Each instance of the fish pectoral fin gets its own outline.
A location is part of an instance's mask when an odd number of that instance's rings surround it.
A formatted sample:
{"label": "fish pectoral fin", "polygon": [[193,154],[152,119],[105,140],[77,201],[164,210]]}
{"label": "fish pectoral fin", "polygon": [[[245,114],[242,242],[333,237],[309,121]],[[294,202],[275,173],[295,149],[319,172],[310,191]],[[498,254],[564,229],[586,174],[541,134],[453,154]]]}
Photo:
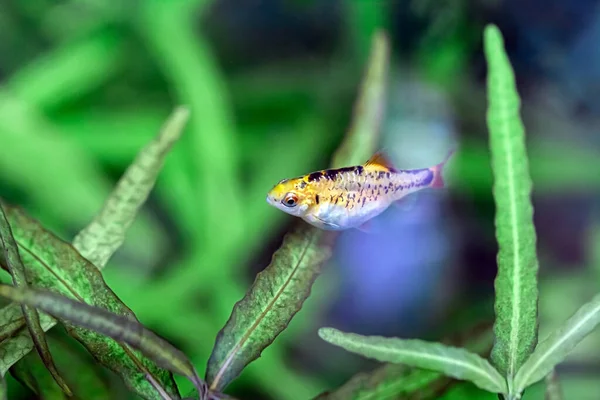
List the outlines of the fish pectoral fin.
{"label": "fish pectoral fin", "polygon": [[328,222],[316,216],[314,218],[318,220],[321,225],[323,225],[324,228],[330,230],[341,230],[342,228],[338,225]]}
{"label": "fish pectoral fin", "polygon": [[416,205],[418,201],[419,195],[419,193],[412,193],[398,200],[393,202],[392,205],[397,209],[404,211],[409,211],[413,209]]}

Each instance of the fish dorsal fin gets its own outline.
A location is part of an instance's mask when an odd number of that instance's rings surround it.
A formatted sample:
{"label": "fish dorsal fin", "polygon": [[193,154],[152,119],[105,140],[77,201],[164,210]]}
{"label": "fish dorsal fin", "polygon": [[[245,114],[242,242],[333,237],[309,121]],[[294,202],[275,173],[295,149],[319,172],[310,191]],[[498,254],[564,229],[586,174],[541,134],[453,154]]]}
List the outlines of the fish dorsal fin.
{"label": "fish dorsal fin", "polygon": [[364,165],[365,168],[376,169],[378,170],[385,169],[392,171],[395,171],[395,168],[393,164],[385,154],[383,151],[379,151],[372,156]]}

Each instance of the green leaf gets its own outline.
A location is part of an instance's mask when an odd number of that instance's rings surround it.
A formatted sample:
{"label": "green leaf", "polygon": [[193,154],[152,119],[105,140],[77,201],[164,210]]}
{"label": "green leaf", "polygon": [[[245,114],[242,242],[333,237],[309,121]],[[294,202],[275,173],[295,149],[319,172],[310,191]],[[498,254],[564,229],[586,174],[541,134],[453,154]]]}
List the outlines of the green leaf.
{"label": "green leaf", "polygon": [[600,295],[597,295],[589,302],[584,305],[558,329],[550,335],[537,346],[535,350],[519,370],[514,380],[515,390],[519,393],[529,386],[542,379],[550,373],[556,365],[563,361],[574,348],[580,342],[597,327],[600,322]]}
{"label": "green leaf", "polygon": [[538,262],[536,252],[536,235],[533,223],[533,210],[530,198],[532,188],[525,145],[525,131],[519,115],[520,101],[511,64],[504,50],[503,39],[497,27],[490,25],[485,28],[485,53],[488,64],[488,103],[487,122],[490,135],[491,162],[494,179],[493,193],[496,206],[495,226],[499,250],[497,258],[498,272],[495,282],[495,301],[496,321],[494,329],[496,340],[492,353],[492,359],[497,368],[508,377],[509,386],[519,368],[534,349],[537,339],[537,311],[538,295],[537,284]]}
{"label": "green leaf", "polygon": [[[32,286],[47,289],[95,306],[106,309],[137,322],[132,311],[124,305],[106,284],[99,270],[75,250],[72,246],[56,237],[26,215],[20,209],[6,207],[5,211],[9,220]],[[171,374],[160,368],[125,345],[120,344],[100,334],[84,329],[65,321],[64,324],[69,334],[79,340],[98,361],[120,375],[131,389],[144,398],[160,398],[145,377],[149,373],[168,390],[173,397],[179,396]],[[3,347],[8,346],[18,349],[16,355],[5,351],[2,358],[4,368],[8,368],[24,354],[31,349],[31,343],[26,340],[30,337],[18,336],[18,343],[14,343],[12,338],[4,342]],[[42,318],[42,327],[47,331],[56,321]]]}
{"label": "green leaf", "polygon": [[[331,242],[336,236],[330,232],[326,232],[302,223],[299,228],[286,235],[282,244],[265,270],[258,274],[252,286],[243,299],[236,303],[231,315],[224,328],[219,332],[207,366],[206,379],[212,390],[221,390],[226,386],[251,362],[261,354],[287,326],[309,295],[313,283],[319,274],[323,263],[331,256]],[[364,162],[375,149],[380,122],[384,105],[385,73],[388,60],[388,42],[384,34],[380,33],[373,39],[373,49],[367,73],[359,97],[353,122],[344,142],[333,157],[332,165],[336,166]]]}
{"label": "green leaf", "polygon": [[325,232],[304,226],[286,236],[282,245],[273,256],[273,260],[265,270],[259,273],[249,292],[235,306],[229,320],[217,337],[215,347],[208,362],[206,378],[211,385],[211,389],[221,390],[238,375],[245,366],[259,356],[263,349],[270,345],[277,335],[285,329],[292,318],[300,309],[304,301],[309,295],[313,283],[320,271],[321,266],[330,256],[330,245],[324,242]]}
{"label": "green leaf", "polygon": [[545,400],[562,400],[563,398],[562,391],[558,377],[554,369],[552,372],[546,376],[545,380],[546,384]]}
{"label": "green leaf", "polygon": [[[76,238],[86,257],[93,259],[102,267],[122,242],[125,233],[152,187],[165,157],[168,151],[180,134],[187,117],[187,111],[181,107],[176,109],[159,134],[157,139],[153,141],[141,151],[135,161],[128,169],[107,201],[99,216]],[[42,229],[42,233],[35,234],[42,228],[17,211],[14,212],[28,228],[19,230],[21,236],[19,245],[23,251],[23,239],[27,242],[26,251],[35,268],[32,269],[34,284],[61,291],[69,295],[81,295],[89,304],[94,304],[94,298],[100,298],[99,303],[113,307],[113,311],[119,310],[125,313],[132,313],[105,284],[95,267],[80,256],[73,248]],[[155,373],[154,367],[143,360],[141,364],[136,355],[125,347],[112,351],[116,344],[96,336],[97,351],[106,351],[106,357],[101,359],[120,371],[118,358],[123,355],[130,363],[122,368],[127,385],[137,385],[140,390],[153,392],[144,378],[147,373],[138,371],[148,369]],[[20,332],[16,335],[2,342],[3,355],[0,364],[0,372],[4,373],[12,365],[32,349],[31,338],[26,333]],[[174,382],[167,372],[162,370],[160,381],[167,385],[171,393],[177,393]],[[50,316],[42,316],[42,326],[45,332],[57,323]],[[48,244],[40,246],[36,242],[41,236]],[[92,276],[81,281],[76,278],[83,274]],[[55,253],[54,245],[58,246],[63,250]],[[65,274],[62,280],[57,280],[56,275]],[[76,328],[73,332],[85,332]],[[89,344],[95,341],[90,336]],[[93,286],[91,278],[98,284]],[[16,234],[18,242],[20,234]],[[83,269],[78,271],[78,266]]]}
{"label": "green leaf", "polygon": [[466,380],[485,390],[495,393],[506,393],[506,383],[497,371],[484,359],[479,356],[464,349],[444,345],[440,343],[435,343],[412,339],[387,338],[378,336],[366,336],[350,333],[345,333],[332,328],[321,328],[318,335],[328,342],[357,354],[380,361],[396,363],[440,372],[460,380]]}
{"label": "green leaf", "polygon": [[[439,398],[440,392],[444,391],[450,386],[452,379],[438,372],[423,369],[413,368],[397,364],[386,364],[370,372],[357,374],[336,390],[321,394],[316,400],[377,400],[405,398],[412,398],[416,396],[421,400]],[[488,355],[493,343],[493,335],[491,323],[477,324],[477,325],[448,339],[447,344],[455,346],[465,346],[469,350],[483,356]]]}
{"label": "green leaf", "polygon": [[164,163],[164,159],[173,145],[179,138],[189,116],[189,110],[184,107],[179,107],[174,111],[161,130],[160,134],[141,151],[119,181],[116,187],[106,201],[101,211],[88,226],[78,233],[73,240],[73,245],[78,251],[98,268],[103,268],[113,254],[124,242],[126,232],[133,222],[137,213],[147,198],[154,185],[157,176]]}
{"label": "green leaf", "polygon": [[[56,367],[46,341],[45,334],[40,323],[40,318],[36,309],[22,304],[23,314],[30,334],[38,353],[54,379],[63,391],[70,396],[72,393],[68,386],[61,376]],[[20,257],[17,245],[13,236],[11,228],[4,211],[1,200],[0,203],[0,246],[2,247],[7,266],[12,278],[14,285],[18,287],[27,288],[28,284],[26,276],[26,272]]]}
{"label": "green leaf", "polygon": [[20,382],[23,386],[27,387],[41,399],[45,399],[62,400],[67,398],[60,387],[56,383],[44,365],[37,353],[30,352],[19,362],[12,367],[10,371],[12,376]]}
{"label": "green leaf", "polygon": [[[204,386],[198,377],[193,366],[184,354],[136,321],[129,316],[123,316],[115,314],[102,308],[91,306],[55,293],[35,289],[17,288],[8,285],[0,284],[0,295],[17,302],[38,308],[60,319],[69,321],[79,326],[99,332],[120,342],[124,342],[139,350],[163,367],[188,378],[200,389]],[[154,379],[161,388],[161,382],[157,381],[155,377],[150,375],[149,378]]]}

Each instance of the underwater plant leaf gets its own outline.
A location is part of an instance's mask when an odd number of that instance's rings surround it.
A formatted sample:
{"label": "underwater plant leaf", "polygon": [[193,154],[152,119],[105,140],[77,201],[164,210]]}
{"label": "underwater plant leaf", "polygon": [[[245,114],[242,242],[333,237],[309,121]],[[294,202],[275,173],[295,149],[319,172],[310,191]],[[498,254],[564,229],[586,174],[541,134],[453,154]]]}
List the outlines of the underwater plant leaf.
{"label": "underwater plant leaf", "polygon": [[323,262],[330,257],[330,245],[324,242],[325,233],[304,226],[286,236],[282,245],[275,253],[271,262],[267,268],[258,274],[252,287],[242,300],[235,305],[229,321],[218,335],[215,346],[208,363],[207,378],[212,390],[220,390],[238,375],[245,366],[262,352],[288,324],[291,319],[300,309],[305,299],[309,296],[312,284],[318,275]]}
{"label": "underwater plant leaf", "polygon": [[30,352],[10,369],[10,374],[25,387],[27,387],[41,399],[53,399],[60,400],[68,398],[54,380],[45,367],[37,352]]}
{"label": "underwater plant leaf", "polygon": [[562,400],[563,398],[561,386],[557,375],[555,370],[553,368],[552,372],[547,375],[545,379],[546,388],[545,395],[545,400]]}
{"label": "underwater plant leaf", "polygon": [[[315,400],[373,400],[412,399],[414,395],[420,400],[435,399],[452,384],[452,378],[435,371],[410,367],[400,364],[387,363],[372,371],[358,373],[341,386],[334,390],[325,392],[318,396]],[[467,330],[454,335],[442,343],[457,347],[463,347],[483,357],[488,355],[493,343],[493,337],[492,324],[487,322],[478,324]]]}
{"label": "underwater plant leaf", "polygon": [[134,161],[127,169],[106,201],[102,209],[90,224],[77,234],[72,243],[77,250],[97,267],[101,269],[108,261],[112,255],[121,245],[125,238],[125,234],[132,223],[139,209],[144,203],[153,187],[166,156],[173,145],[180,137],[189,116],[189,110],[184,107],[177,107],[162,128],[158,136],[154,139],[141,150]]}
{"label": "underwater plant leaf", "polygon": [[529,386],[539,381],[548,375],[556,365],[563,361],[575,347],[580,342],[597,327],[600,322],[600,295],[596,295],[591,301],[585,304],[559,328],[538,344],[534,351],[516,374],[514,381],[515,390],[519,393]]}
{"label": "underwater plant leaf", "polygon": [[[77,325],[103,334],[117,341],[126,343],[137,349],[163,367],[188,378],[200,388],[204,389],[204,385],[198,377],[192,364],[183,353],[130,317],[115,314],[105,309],[89,305],[62,295],[45,290],[25,288],[18,288],[0,283],[0,295],[16,302],[38,308],[63,321],[69,321]],[[152,379],[157,379],[152,375]]]}
{"label": "underwater plant leaf", "polygon": [[[5,212],[9,221],[32,287],[47,289],[112,312],[137,321],[134,314],[116,295],[106,284],[99,270],[70,245],[52,234],[18,208],[5,207]],[[176,399],[179,395],[172,375],[126,345],[118,343],[103,335],[72,324],[67,321],[63,321],[68,333],[81,342],[94,357],[102,364],[120,375],[129,388],[143,398],[150,399],[161,398],[145,377],[149,372]],[[2,342],[2,368],[6,369],[33,348],[28,335],[19,334]],[[45,319],[42,314],[42,326],[46,331],[57,322],[51,318]],[[3,351],[11,347],[13,351]],[[6,261],[0,260],[4,267]]]}
{"label": "underwater plant leaf", "polygon": [[[36,349],[44,364],[60,388],[68,395],[72,395],[72,392],[56,368],[45,337],[45,333],[40,323],[40,318],[37,310],[26,305],[21,306],[27,327]],[[11,228],[4,211],[2,203],[0,200],[0,242],[8,270],[12,277],[13,284],[18,287],[28,287],[25,269],[21,260],[16,242],[13,236]]]}
{"label": "underwater plant leaf", "polygon": [[[218,335],[206,368],[206,380],[212,390],[220,391],[239,375],[244,368],[261,354],[287,326],[309,295],[313,284],[320,273],[321,267],[330,257],[332,241],[335,237],[334,233],[323,231],[303,223],[299,227],[286,235],[282,245],[275,253],[271,262],[256,278],[252,286],[246,294],[234,307],[229,319]],[[382,32],[374,35],[372,51],[367,72],[357,102],[352,124],[343,142],[333,156],[332,166],[348,165],[363,162],[370,157],[376,146],[385,98],[385,81],[388,61],[389,45],[387,38]]]}
{"label": "underwater plant leaf", "polygon": [[465,349],[443,345],[444,344],[412,339],[387,338],[379,336],[364,336],[356,334],[342,332],[333,328],[320,328],[319,335],[323,340],[357,354],[380,361],[401,364],[439,372],[456,379],[469,381],[483,389],[495,393],[506,393],[506,384],[503,378],[489,362],[476,354]]}
{"label": "underwater plant leaf", "polygon": [[496,321],[494,329],[496,340],[491,356],[496,367],[510,382],[536,345],[538,324],[537,317],[538,292],[537,285],[538,262],[536,252],[536,234],[533,222],[533,208],[530,199],[532,188],[525,143],[525,130],[519,115],[520,101],[511,64],[505,52],[501,34],[497,27],[489,24],[485,29],[485,53],[488,65],[488,101],[487,122],[490,138],[491,162],[494,177],[493,192],[496,207],[495,226],[499,251],[497,257],[498,271],[495,283],[495,303]]}

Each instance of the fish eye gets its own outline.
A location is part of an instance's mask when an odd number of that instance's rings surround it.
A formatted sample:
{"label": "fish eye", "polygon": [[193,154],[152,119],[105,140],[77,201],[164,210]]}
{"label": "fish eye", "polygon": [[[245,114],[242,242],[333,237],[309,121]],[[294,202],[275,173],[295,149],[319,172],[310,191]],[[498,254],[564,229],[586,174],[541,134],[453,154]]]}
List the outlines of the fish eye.
{"label": "fish eye", "polygon": [[298,198],[296,194],[290,192],[286,194],[282,201],[283,204],[288,207],[295,207],[297,204]]}

